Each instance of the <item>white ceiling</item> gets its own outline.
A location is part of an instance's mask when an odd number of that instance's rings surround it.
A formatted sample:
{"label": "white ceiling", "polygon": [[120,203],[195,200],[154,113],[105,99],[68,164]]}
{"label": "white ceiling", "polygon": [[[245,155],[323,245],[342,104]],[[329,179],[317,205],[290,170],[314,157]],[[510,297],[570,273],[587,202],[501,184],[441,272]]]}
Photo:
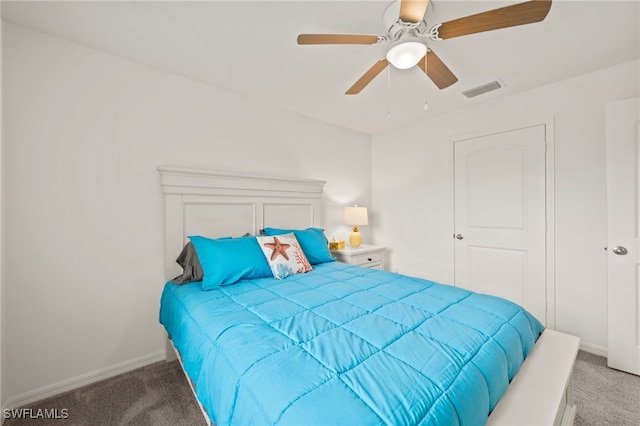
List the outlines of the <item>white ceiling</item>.
{"label": "white ceiling", "polygon": [[[460,80],[442,92],[417,69],[390,71],[390,92],[387,73],[383,72],[358,95],[347,96],[343,93],[374,63],[385,54],[385,47],[360,45],[298,46],[295,39],[299,33],[346,33],[383,34],[382,14],[391,1],[103,1],[2,1],[2,19],[243,95],[318,119],[369,134],[375,134],[413,121],[638,58],[640,54],[640,4],[639,0],[616,1],[587,1],[555,0],[544,22],[428,43]],[[427,11],[428,25],[512,4],[520,1],[469,1],[433,0]],[[507,87],[469,100],[459,92],[498,79]],[[426,95],[430,109],[423,110]]]}

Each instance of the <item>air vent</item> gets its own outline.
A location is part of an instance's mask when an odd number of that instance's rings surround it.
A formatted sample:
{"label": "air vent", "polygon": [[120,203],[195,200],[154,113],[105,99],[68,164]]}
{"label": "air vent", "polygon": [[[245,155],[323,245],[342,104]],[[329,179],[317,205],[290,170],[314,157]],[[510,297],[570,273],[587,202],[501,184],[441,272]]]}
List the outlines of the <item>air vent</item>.
{"label": "air vent", "polygon": [[496,81],[491,82],[462,92],[461,93],[468,98],[472,98],[479,95],[504,87],[500,82]]}

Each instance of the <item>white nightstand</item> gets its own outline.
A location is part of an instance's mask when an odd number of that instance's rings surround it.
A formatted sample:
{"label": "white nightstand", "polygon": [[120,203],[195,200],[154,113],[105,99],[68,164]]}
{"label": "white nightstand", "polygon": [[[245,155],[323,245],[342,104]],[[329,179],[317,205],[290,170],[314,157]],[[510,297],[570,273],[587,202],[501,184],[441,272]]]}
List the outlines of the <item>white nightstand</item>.
{"label": "white nightstand", "polygon": [[374,269],[384,270],[384,255],[385,247],[363,244],[359,247],[355,248],[348,246],[340,250],[336,250],[331,252],[336,259],[341,262]]}

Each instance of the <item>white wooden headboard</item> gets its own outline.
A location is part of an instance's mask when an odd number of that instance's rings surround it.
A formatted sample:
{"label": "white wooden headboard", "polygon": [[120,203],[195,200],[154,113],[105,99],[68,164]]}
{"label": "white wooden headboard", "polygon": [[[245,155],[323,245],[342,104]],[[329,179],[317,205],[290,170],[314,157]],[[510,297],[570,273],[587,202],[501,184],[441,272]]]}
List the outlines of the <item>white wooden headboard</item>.
{"label": "white wooden headboard", "polygon": [[181,271],[175,260],[186,242],[189,235],[200,235],[213,238],[224,237],[236,237],[248,233],[255,236],[263,227],[303,228],[320,225],[320,202],[325,181],[261,176],[163,166],[159,166],[165,201],[165,276],[167,280],[179,275]]}

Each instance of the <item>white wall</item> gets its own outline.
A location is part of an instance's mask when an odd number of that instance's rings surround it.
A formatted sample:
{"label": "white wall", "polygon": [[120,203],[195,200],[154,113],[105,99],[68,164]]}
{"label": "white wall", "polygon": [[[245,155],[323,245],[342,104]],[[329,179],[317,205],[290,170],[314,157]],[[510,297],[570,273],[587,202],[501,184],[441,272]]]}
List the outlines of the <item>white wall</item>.
{"label": "white wall", "polygon": [[639,95],[639,64],[637,60],[519,94],[491,101],[440,116],[373,137],[373,208],[379,216],[373,235],[376,243],[390,247],[390,268],[394,270],[446,283],[453,283],[452,169],[450,137],[456,135],[504,126],[525,121],[542,122],[550,118],[554,121],[555,136],[556,322],[556,329],[582,337],[583,348],[599,353],[606,353],[607,336],[606,235],[605,130],[605,104]]}
{"label": "white wall", "polygon": [[7,23],[3,26],[5,49],[3,53],[5,142],[5,255],[3,358],[7,374],[3,389],[12,404],[29,401],[114,371],[157,359],[163,350],[158,314],[159,298],[163,283],[163,204],[157,165],[175,165],[259,174],[326,180],[323,213],[328,234],[349,232],[341,223],[344,204],[371,204],[371,137],[251,101],[246,98]]}

